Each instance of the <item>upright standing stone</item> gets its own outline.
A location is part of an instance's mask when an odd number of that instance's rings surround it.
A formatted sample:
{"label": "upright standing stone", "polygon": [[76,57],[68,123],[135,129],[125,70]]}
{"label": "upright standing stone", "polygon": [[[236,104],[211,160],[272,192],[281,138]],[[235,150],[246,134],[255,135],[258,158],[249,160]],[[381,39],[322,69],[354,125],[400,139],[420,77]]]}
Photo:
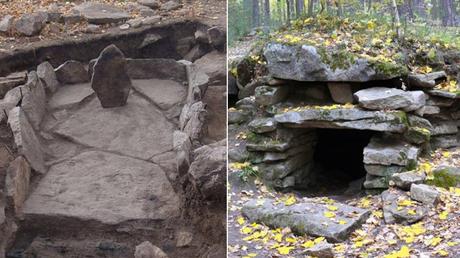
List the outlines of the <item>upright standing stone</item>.
{"label": "upright standing stone", "polygon": [[104,108],[118,107],[126,104],[129,93],[132,86],[130,78],[128,75],[126,67],[126,61],[123,54],[116,46],[112,44],[104,49],[100,54],[93,68],[94,71],[92,76],[91,85],[101,103]]}

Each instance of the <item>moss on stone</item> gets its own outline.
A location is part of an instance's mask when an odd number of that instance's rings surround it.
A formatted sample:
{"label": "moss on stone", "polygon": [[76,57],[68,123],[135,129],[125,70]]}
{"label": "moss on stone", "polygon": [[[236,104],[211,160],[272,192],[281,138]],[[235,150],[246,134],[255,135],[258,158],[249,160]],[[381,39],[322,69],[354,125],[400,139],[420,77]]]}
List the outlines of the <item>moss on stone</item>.
{"label": "moss on stone", "polygon": [[369,61],[371,65],[376,71],[377,73],[387,75],[385,76],[391,77],[395,77],[406,76],[409,72],[407,68],[404,64],[387,62],[381,61]]}
{"label": "moss on stone", "polygon": [[450,173],[449,172],[447,168],[443,169],[437,170],[433,172],[433,179],[427,180],[428,184],[446,188],[453,187],[457,186],[457,184],[460,184],[460,178],[455,176]]}

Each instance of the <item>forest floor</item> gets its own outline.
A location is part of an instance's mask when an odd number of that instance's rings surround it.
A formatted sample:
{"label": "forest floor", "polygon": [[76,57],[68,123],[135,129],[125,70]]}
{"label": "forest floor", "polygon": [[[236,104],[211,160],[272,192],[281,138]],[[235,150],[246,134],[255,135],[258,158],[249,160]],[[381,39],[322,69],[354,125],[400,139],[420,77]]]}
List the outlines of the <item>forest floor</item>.
{"label": "forest floor", "polygon": [[[52,40],[60,40],[72,38],[76,39],[85,38],[106,33],[120,31],[119,24],[105,24],[96,32],[87,32],[88,23],[85,20],[74,24],[65,25],[67,24],[52,22],[48,23],[39,35],[31,37],[22,36],[17,33],[7,34],[0,34],[0,52],[13,51],[18,48],[26,47],[35,43]],[[224,1],[220,0],[198,0],[196,1],[185,1],[181,9],[169,11],[159,10],[155,10],[155,15],[161,16],[161,20],[158,24],[179,19],[185,19],[198,20],[210,26],[220,26],[226,29],[226,6]],[[71,1],[61,3],[51,0],[11,0],[7,1],[0,1],[0,19],[6,15],[10,15],[17,19],[23,14],[46,10],[53,4],[58,3],[58,11],[64,15],[71,13],[72,8],[86,1],[81,0]],[[138,11],[130,7],[130,5],[137,4],[137,0],[116,1],[118,0],[97,0],[96,2],[106,3],[120,8],[128,12],[132,19],[141,17]],[[164,3],[167,1],[160,1]]]}

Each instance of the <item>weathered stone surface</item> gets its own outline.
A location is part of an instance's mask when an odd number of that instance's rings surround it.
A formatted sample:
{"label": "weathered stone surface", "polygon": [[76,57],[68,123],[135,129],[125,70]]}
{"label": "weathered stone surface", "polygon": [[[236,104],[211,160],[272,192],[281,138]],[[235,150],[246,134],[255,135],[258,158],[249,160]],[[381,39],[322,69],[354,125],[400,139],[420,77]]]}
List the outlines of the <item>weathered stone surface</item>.
{"label": "weathered stone surface", "polygon": [[350,233],[364,222],[370,214],[370,211],[338,203],[333,204],[338,207],[335,220],[345,220],[346,224],[330,223],[330,218],[324,217],[324,212],[329,211],[325,205],[303,200],[289,206],[285,206],[283,202],[275,204],[275,200],[271,199],[254,199],[243,205],[242,212],[249,220],[267,225],[274,228],[282,228],[289,227],[296,233],[315,236],[322,236],[331,241],[338,242],[346,240]]}
{"label": "weathered stone surface", "polygon": [[432,185],[436,185],[437,186],[446,188],[451,187],[459,187],[460,185],[460,168],[451,166],[438,166],[440,167],[436,167],[433,171],[433,179],[429,180],[428,183]]}
{"label": "weathered stone surface", "polygon": [[455,93],[450,92],[441,90],[429,90],[428,93],[430,95],[446,98],[453,99],[459,99],[460,97],[460,95],[459,95]]}
{"label": "weathered stone surface", "polygon": [[460,146],[460,140],[459,140],[457,135],[453,134],[455,135],[444,135],[433,137],[431,137],[430,144],[431,142],[431,147],[434,149],[442,148],[444,149],[449,148],[456,147]]}
{"label": "weathered stone surface", "polygon": [[328,258],[334,258],[334,250],[333,252],[334,245],[329,243],[325,241],[323,241],[319,243],[314,245],[313,247],[309,248],[304,252],[302,254],[309,256],[315,257]]}
{"label": "weathered stone surface", "polygon": [[50,110],[65,109],[71,109],[78,106],[84,100],[91,96],[94,92],[89,83],[83,83],[70,85],[64,87],[60,87],[58,90],[51,98],[48,102],[48,107]]}
{"label": "weathered stone surface", "polygon": [[33,71],[28,74],[28,82],[22,88],[21,86],[23,96],[21,106],[24,111],[29,119],[30,122],[35,129],[38,129],[45,113],[46,105],[46,97],[45,90],[43,86],[36,73]]}
{"label": "weathered stone surface", "polygon": [[258,133],[263,133],[270,132],[276,130],[276,128],[277,122],[272,118],[257,118],[259,119],[255,119],[248,124],[248,128],[253,132]]}
{"label": "weathered stone surface", "polygon": [[103,3],[91,2],[85,2],[73,8],[73,11],[80,14],[82,16],[90,23],[97,24],[116,23],[128,20],[130,17],[130,15],[121,9],[115,6]]}
{"label": "weathered stone surface", "polygon": [[144,95],[146,96],[162,109],[165,110],[172,108],[174,105],[183,103],[185,99],[186,95],[186,89],[184,85],[177,83],[179,82],[168,80],[151,79],[147,80],[134,80],[132,83],[134,88]]}
{"label": "weathered stone surface", "polygon": [[159,1],[155,0],[138,0],[137,2],[142,5],[149,7],[153,9],[157,9],[161,6],[160,5]]}
{"label": "weathered stone surface", "polygon": [[226,55],[217,51],[212,51],[195,61],[194,64],[203,72],[208,76],[210,81],[210,85],[224,85],[226,81]]}
{"label": "weathered stone surface", "polygon": [[410,87],[411,87],[434,88],[437,84],[444,80],[446,80],[447,76],[445,72],[443,71],[439,71],[441,72],[436,72],[424,74],[409,74],[407,78],[408,79],[408,83]]}
{"label": "weathered stone surface", "polygon": [[5,33],[6,33],[10,32],[13,26],[14,18],[12,15],[5,15],[0,21],[0,32]]}
{"label": "weathered stone surface", "polygon": [[[390,189],[392,190],[387,190],[382,193],[381,196],[383,203],[383,211],[384,219],[387,224],[399,223],[404,224],[411,224],[421,220],[427,214],[428,210],[423,206],[419,205],[415,203],[409,206],[402,206],[398,205],[399,201],[410,198],[404,192],[397,190]],[[412,212],[408,213],[410,209]],[[411,213],[415,211],[415,214]]]}
{"label": "weathered stone surface", "polygon": [[358,101],[360,106],[367,109],[376,110],[389,110],[403,109],[406,111],[410,111],[415,110],[421,107],[425,104],[425,100],[424,93],[421,91],[408,92],[401,90],[393,88],[378,87],[374,87],[358,91],[354,95]]}
{"label": "weathered stone surface", "polygon": [[7,170],[5,182],[5,187],[8,200],[14,208],[16,214],[20,214],[23,204],[28,196],[30,185],[31,169],[26,159],[19,155],[15,160],[11,162]]}
{"label": "weathered stone surface", "polygon": [[58,81],[62,83],[63,84],[72,84],[79,83],[88,82],[89,80],[88,72],[83,64],[77,61],[71,60],[69,60],[62,64],[57,68],[55,70]]}
{"label": "weathered stone surface", "polygon": [[432,115],[439,114],[441,110],[440,109],[438,106],[434,106],[426,105],[421,108],[415,111],[415,114],[419,116],[430,115]]}
{"label": "weathered stone surface", "polygon": [[389,184],[389,176],[376,176],[369,174],[366,175],[366,180],[363,184],[364,188],[369,189],[384,189],[388,188]]}
{"label": "weathered stone surface", "polygon": [[112,44],[104,49],[100,54],[93,68],[93,73],[91,81],[91,86],[101,103],[102,107],[106,108],[110,108],[124,106],[126,103],[132,86],[130,77],[127,73],[126,65],[126,61],[123,54],[116,46]]}
{"label": "weathered stone surface", "polygon": [[176,163],[177,171],[180,175],[185,175],[188,171],[190,164],[190,155],[192,147],[192,142],[191,144],[190,138],[187,134],[181,131],[176,130],[173,135],[173,148],[177,155]]}
{"label": "weathered stone surface", "polygon": [[435,121],[437,122],[432,122],[431,135],[435,136],[442,135],[446,135],[455,134],[458,132],[458,128],[456,122],[454,121]]}
{"label": "weathered stone surface", "polygon": [[128,74],[131,79],[155,79],[172,80],[180,82],[186,82],[187,80],[186,66],[172,59],[126,59],[127,63],[127,68]]}
{"label": "weathered stone surface", "polygon": [[14,26],[15,30],[21,34],[27,36],[34,36],[39,34],[44,27],[48,18],[49,17],[45,14],[47,13],[39,12],[35,12],[37,13],[27,13],[22,15],[19,19],[15,21]]}
{"label": "weathered stone surface", "polygon": [[122,154],[147,160],[156,155],[173,149],[172,143],[173,125],[165,119],[165,117],[149,103],[146,100],[131,94],[126,106],[118,108],[105,109],[101,107],[98,99],[93,99],[89,102],[85,104],[67,119],[54,128],[53,132],[66,137],[81,144]]}
{"label": "weathered stone surface", "polygon": [[288,88],[282,86],[278,87],[266,86],[260,86],[255,89],[255,100],[257,104],[265,106],[269,106],[277,103],[282,101],[287,97],[288,93]]}
{"label": "weathered stone surface", "polygon": [[284,178],[288,176],[293,172],[299,169],[307,163],[311,162],[313,156],[313,152],[311,151],[309,152],[301,153],[294,155],[296,156],[291,157],[284,161],[273,163],[263,163],[258,165],[259,170],[261,175],[265,180],[269,181],[273,181]]}
{"label": "weathered stone surface", "polygon": [[419,148],[416,147],[404,142],[397,139],[387,138],[389,139],[377,138],[375,137],[371,139],[370,144],[364,148],[364,156],[363,160],[365,164],[390,165],[408,166],[416,163],[417,158],[419,153]]}
{"label": "weathered stone surface", "polygon": [[184,122],[181,122],[183,131],[188,134],[191,140],[193,144],[200,140],[203,135],[203,126],[206,120],[206,107],[204,103],[200,101],[193,104],[188,108],[186,112],[182,111],[180,120]]}
{"label": "weathered stone surface", "polygon": [[334,81],[363,82],[373,80],[380,80],[389,79],[401,76],[401,73],[397,73],[388,75],[375,70],[367,60],[363,59],[359,59],[347,69],[333,69],[323,62],[320,55],[315,47],[306,45],[300,46],[290,46],[277,43],[269,43],[264,50],[264,55],[267,61],[267,66],[271,75],[276,78],[303,81]]}
{"label": "weathered stone surface", "polygon": [[288,159],[288,158],[300,153],[304,152],[305,153],[313,150],[313,145],[309,144],[305,144],[305,145],[301,144],[301,145],[293,147],[288,149],[284,152],[264,152],[263,158],[262,161],[265,162],[269,162],[280,161]]}
{"label": "weathered stone surface", "polygon": [[365,130],[397,132],[403,132],[407,127],[405,114],[401,111],[368,111],[357,108],[338,108],[334,109],[309,108],[305,109],[301,109],[298,111],[289,111],[275,115],[275,121],[288,127],[309,128],[339,128]]}
{"label": "weathered stone surface", "polygon": [[146,241],[136,246],[135,251],[134,257],[137,258],[169,258],[163,250],[147,241]]}
{"label": "weathered stone surface", "polygon": [[52,66],[49,62],[44,62],[37,66],[37,74],[44,84],[45,90],[49,93],[55,93],[59,86],[59,83],[53,67]]}
{"label": "weathered stone surface", "polygon": [[353,96],[353,92],[350,84],[346,83],[340,83],[330,82],[329,81],[328,86],[332,99],[337,103],[344,104],[349,103],[353,103],[354,101]]}
{"label": "weathered stone surface", "polygon": [[251,113],[243,110],[231,109],[229,109],[228,112],[228,124],[240,124],[246,122],[250,119],[251,115]]}
{"label": "weathered stone surface", "polygon": [[18,152],[24,156],[30,164],[33,169],[38,172],[42,174],[46,173],[41,145],[32,127],[29,123],[25,114],[20,107],[16,107],[9,111],[8,122],[14,135],[15,143],[18,149]]}
{"label": "weathered stone surface", "polygon": [[208,40],[208,41],[213,47],[217,49],[221,49],[225,47],[226,41],[226,34],[225,29],[217,26],[213,27],[212,27],[207,30]]}
{"label": "weathered stone surface", "polygon": [[436,106],[441,107],[448,107],[452,106],[455,102],[455,99],[446,98],[434,96],[429,96],[429,97],[427,100],[426,105]]}
{"label": "weathered stone surface", "polygon": [[316,134],[309,132],[301,135],[294,135],[291,137],[283,138],[285,137],[279,137],[276,141],[271,138],[267,137],[265,138],[261,136],[256,142],[248,141],[247,145],[247,149],[250,151],[273,152],[283,152],[288,150],[288,149],[302,145],[309,146],[314,146],[316,139]]}
{"label": "weathered stone surface", "polygon": [[412,199],[423,203],[432,205],[436,204],[439,199],[440,195],[440,193],[433,187],[423,184],[412,184],[410,188],[410,195]]}
{"label": "weathered stone surface", "polygon": [[419,184],[423,183],[426,177],[425,173],[414,171],[407,171],[409,172],[404,172],[396,174],[394,174],[391,178],[391,179],[399,189],[408,190],[410,189],[412,184]]}
{"label": "weathered stone surface", "polygon": [[407,131],[404,134],[404,139],[410,143],[415,144],[420,144],[424,143],[429,142],[431,135],[430,131],[429,130],[425,128],[415,127],[409,127]]}
{"label": "weathered stone surface", "polygon": [[190,167],[189,171],[192,183],[194,187],[205,199],[212,200],[224,200],[226,195],[226,158],[227,154],[226,141],[223,140],[213,145],[206,145],[199,148],[194,151],[195,158]]}
{"label": "weathered stone surface", "polygon": [[27,80],[27,73],[25,72],[17,72],[15,73],[9,74],[8,76],[0,78],[0,98],[4,98],[4,97],[8,91],[19,85],[25,84]]}
{"label": "weathered stone surface", "polygon": [[364,167],[367,173],[372,175],[386,177],[405,171],[405,167],[399,166],[390,166],[378,165],[364,164]]}
{"label": "weathered stone surface", "polygon": [[173,11],[182,8],[182,4],[179,3],[175,1],[171,0],[161,5],[161,10],[168,11]]}
{"label": "weathered stone surface", "polygon": [[[46,175],[39,183],[26,202],[23,211],[26,217],[43,216],[67,217],[82,220],[93,220],[105,224],[116,224],[131,220],[165,220],[179,216],[178,199],[163,171],[156,164],[100,151],[88,151],[63,162],[52,166]],[[96,166],[97,173],[93,172]]]}
{"label": "weathered stone surface", "polygon": [[409,124],[414,127],[417,127],[431,129],[432,127],[432,125],[430,121],[426,119],[415,115],[409,114],[407,115]]}
{"label": "weathered stone surface", "polygon": [[176,245],[178,247],[185,247],[190,245],[193,240],[193,235],[191,232],[185,231],[181,231],[177,233],[176,238],[177,238]]}

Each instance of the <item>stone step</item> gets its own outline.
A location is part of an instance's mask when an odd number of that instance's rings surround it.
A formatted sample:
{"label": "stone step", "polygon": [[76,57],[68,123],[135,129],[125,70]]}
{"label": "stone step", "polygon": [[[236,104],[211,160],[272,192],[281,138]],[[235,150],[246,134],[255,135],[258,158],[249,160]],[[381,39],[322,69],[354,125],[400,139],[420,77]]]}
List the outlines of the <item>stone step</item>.
{"label": "stone step", "polygon": [[[253,199],[246,203],[242,209],[243,215],[247,217],[250,221],[262,223],[274,228],[283,227],[290,227],[293,232],[303,235],[322,236],[333,242],[340,242],[346,240],[351,232],[365,222],[371,211],[336,202],[332,205],[336,211],[332,211],[328,209],[328,205],[316,203],[311,200],[303,200],[287,207],[283,202],[277,202],[273,199]],[[334,214],[334,218],[329,218],[325,216],[326,211],[329,214]]]}

